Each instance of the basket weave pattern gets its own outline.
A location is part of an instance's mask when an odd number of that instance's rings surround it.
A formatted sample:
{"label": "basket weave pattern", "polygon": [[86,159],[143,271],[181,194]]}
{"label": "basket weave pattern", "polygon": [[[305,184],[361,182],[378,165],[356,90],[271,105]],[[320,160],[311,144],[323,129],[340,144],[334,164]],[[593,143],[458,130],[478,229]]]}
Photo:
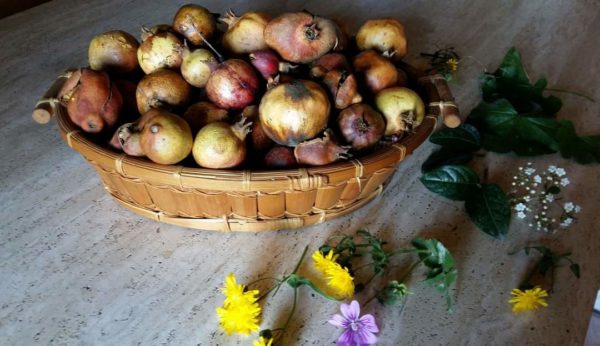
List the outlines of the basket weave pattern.
{"label": "basket weave pattern", "polygon": [[[229,170],[218,170],[186,167],[179,165],[160,165],[143,158],[131,157],[91,141],[69,118],[65,108],[55,99],[56,92],[62,84],[59,79],[36,106],[34,117],[38,122],[46,122],[52,115],[56,115],[62,137],[70,147],[80,153],[97,171],[107,191],[122,205],[139,214],[155,220],[191,228],[222,231],[242,231],[251,232],[297,228],[322,222],[351,212],[362,206],[380,194],[399,162],[424,142],[434,129],[439,115],[447,119],[449,115],[458,117],[458,111],[446,83],[440,75],[421,77],[420,83],[427,92],[427,116],[418,128],[399,142],[364,157],[325,166],[271,171]],[[44,115],[43,121],[36,119],[40,114]]]}

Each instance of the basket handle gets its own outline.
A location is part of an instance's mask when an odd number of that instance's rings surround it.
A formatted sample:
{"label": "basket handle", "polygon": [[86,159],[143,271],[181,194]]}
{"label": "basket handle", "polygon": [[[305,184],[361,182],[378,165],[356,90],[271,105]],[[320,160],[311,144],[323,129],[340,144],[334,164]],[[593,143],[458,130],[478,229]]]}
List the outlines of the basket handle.
{"label": "basket handle", "polygon": [[51,118],[55,115],[56,111],[55,107],[58,105],[59,101],[57,97],[63,85],[67,79],[71,76],[75,69],[69,69],[59,76],[36,104],[32,113],[32,117],[34,121],[40,124],[45,124],[49,122]]}

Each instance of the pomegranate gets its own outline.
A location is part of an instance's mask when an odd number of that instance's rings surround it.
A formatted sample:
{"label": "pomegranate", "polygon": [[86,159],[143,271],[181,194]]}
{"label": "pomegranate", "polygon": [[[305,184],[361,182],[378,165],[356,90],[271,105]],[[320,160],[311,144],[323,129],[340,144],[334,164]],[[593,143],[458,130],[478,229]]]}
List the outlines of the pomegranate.
{"label": "pomegranate", "polygon": [[323,80],[323,82],[329,89],[335,101],[335,108],[339,109],[343,109],[352,104],[361,102],[363,97],[358,93],[356,79],[353,74],[349,74],[345,71],[336,70],[328,71]]}
{"label": "pomegranate", "polygon": [[205,40],[209,40],[216,31],[216,22],[212,14],[205,8],[201,6],[193,4],[188,4],[181,7],[176,14],[173,21],[173,29],[177,32],[185,37],[188,41],[197,46],[203,44]]}
{"label": "pomegranate", "polygon": [[370,91],[375,94],[386,88],[397,85],[399,77],[398,71],[389,59],[379,54],[373,50],[368,50],[362,52],[354,58],[353,64],[356,72],[364,78],[365,83]]}
{"label": "pomegranate", "polygon": [[143,153],[151,160],[156,163],[168,165],[177,163],[186,158],[190,153],[192,149],[193,139],[189,125],[181,117],[163,110],[153,109],[142,115],[137,126],[140,130],[140,142]]}
{"label": "pomegranate", "polygon": [[151,73],[159,69],[166,68],[176,69],[179,68],[182,62],[183,44],[177,36],[169,32],[162,32],[155,35],[153,35],[144,40],[138,49],[137,54],[139,64],[143,71],[147,74]]}
{"label": "pomegranate", "polygon": [[229,10],[226,14],[220,17],[219,21],[227,24],[228,28],[222,38],[222,46],[228,51],[234,54],[245,54],[261,50],[267,49],[268,47],[264,39],[264,29],[271,18],[268,14],[261,12],[247,12],[238,18],[233,11]]}
{"label": "pomegranate", "polygon": [[228,109],[242,109],[251,104],[254,100],[258,91],[258,78],[252,67],[244,61],[239,59],[231,59],[223,62],[211,75],[206,85],[206,93],[209,100],[221,108]]}
{"label": "pomegranate", "polygon": [[367,104],[354,104],[340,112],[338,119],[338,123],[340,131],[345,140],[350,144],[354,150],[362,150],[373,146],[378,143],[385,131],[385,121],[382,115]]}
{"label": "pomegranate", "polygon": [[212,72],[218,67],[219,63],[213,54],[209,51],[205,49],[197,49],[192,51],[186,46],[183,51],[181,69],[181,74],[186,81],[194,87],[201,88],[205,87]]}
{"label": "pomegranate", "polygon": [[186,111],[183,116],[184,120],[186,120],[190,126],[194,135],[204,126],[209,123],[220,121],[226,121],[228,117],[228,114],[226,110],[219,108],[215,105],[209,102],[202,101],[197,103],[192,104]]}
{"label": "pomegranate", "polygon": [[94,70],[100,70],[114,73],[123,74],[134,72],[138,67],[137,51],[139,44],[133,36],[123,31],[110,31],[97,36],[91,40],[88,51],[89,65]]}
{"label": "pomegranate", "polygon": [[115,133],[113,139],[116,139],[118,144],[118,148],[122,149],[125,153],[131,156],[137,156],[135,157],[145,156],[141,146],[140,135],[139,129],[135,123],[127,123],[120,126]]}
{"label": "pomegranate", "polygon": [[294,154],[294,150],[291,148],[283,146],[277,146],[270,149],[267,153],[264,158],[264,163],[266,167],[278,169],[293,168],[297,166],[297,162]]}
{"label": "pomegranate", "polygon": [[417,93],[410,89],[403,87],[394,87],[385,89],[376,95],[375,102],[378,109],[383,114],[386,119],[386,125],[385,136],[401,134],[414,128],[422,122],[425,114],[425,107],[423,102]]}
{"label": "pomegranate", "polygon": [[247,123],[243,120],[232,125],[224,122],[217,122],[211,123],[203,127],[198,133],[194,141],[192,153],[195,160],[201,167],[217,169],[231,168],[237,166],[243,162],[246,156],[245,138],[248,134],[251,123]]}
{"label": "pomegranate", "polygon": [[276,51],[285,60],[295,63],[308,63],[320,57],[336,47],[338,40],[338,29],[334,22],[328,19],[312,15],[305,12],[298,12],[294,13],[287,13],[279,16],[270,21],[267,25],[264,32],[264,38],[268,46]]}
{"label": "pomegranate", "polygon": [[282,83],[268,90],[263,97],[259,106],[259,119],[265,132],[272,140],[281,145],[294,146],[299,143],[314,137],[327,125],[330,109],[330,104],[326,92],[315,82],[304,80],[297,80],[290,83]]}
{"label": "pomegranate", "polygon": [[397,61],[401,60],[406,54],[407,48],[407,44],[404,27],[401,23],[394,19],[374,19],[366,21],[360,28],[356,36],[356,44],[360,50],[374,49],[391,57]]}
{"label": "pomegranate", "polygon": [[60,100],[66,106],[69,117],[72,122],[87,132],[92,133],[97,133],[116,124],[123,102],[122,95],[116,86],[111,80],[106,72],[83,68],[71,75],[59,93]]}
{"label": "pomegranate", "polygon": [[350,148],[349,146],[341,146],[332,140],[330,131],[326,130],[323,138],[317,138],[298,144],[294,150],[294,155],[299,164],[311,165],[316,166],[329,164],[341,159],[347,159],[348,155],[347,153]]}
{"label": "pomegranate", "polygon": [[153,26],[149,28],[142,25],[140,37],[141,38],[141,42],[143,42],[148,38],[154,35],[161,33],[169,32],[171,33],[175,33],[171,25],[165,24],[159,24]]}
{"label": "pomegranate", "polygon": [[328,72],[335,69],[350,71],[350,66],[346,58],[343,54],[337,53],[328,53],[316,60],[311,63],[310,75],[314,78],[321,78]]}
{"label": "pomegranate", "polygon": [[153,108],[162,108],[168,110],[176,110],[181,109],[189,103],[191,92],[191,86],[177,72],[170,70],[158,70],[145,76],[140,82],[137,87],[136,93],[137,105],[141,115]]}
{"label": "pomegranate", "polygon": [[284,73],[288,73],[292,69],[298,67],[289,63],[280,61],[276,54],[270,50],[263,50],[261,51],[256,51],[250,54],[249,55],[250,61],[252,65],[256,68],[265,80],[270,81],[274,79],[280,72]]}

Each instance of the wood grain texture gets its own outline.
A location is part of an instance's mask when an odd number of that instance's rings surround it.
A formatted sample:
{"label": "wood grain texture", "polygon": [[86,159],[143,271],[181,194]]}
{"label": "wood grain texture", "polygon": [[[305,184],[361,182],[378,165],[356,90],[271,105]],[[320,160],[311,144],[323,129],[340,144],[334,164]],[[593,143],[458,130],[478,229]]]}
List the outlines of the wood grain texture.
{"label": "wood grain texture", "polygon": [[[0,166],[0,344],[42,344],[247,345],[253,339],[228,337],[218,330],[214,308],[223,302],[218,290],[228,272],[235,272],[241,282],[290,271],[305,244],[314,250],[328,238],[366,227],[400,247],[416,236],[439,237],[455,255],[460,275],[454,295],[457,301],[454,314],[446,314],[442,297],[413,279],[415,292],[402,312],[370,305],[362,310],[374,314],[380,323],[382,345],[570,345],[583,343],[600,274],[597,251],[600,246],[599,217],[595,207],[600,204],[598,166],[581,166],[554,155],[522,160],[509,155],[488,155],[484,160],[490,171],[490,180],[508,187],[513,168],[530,160],[540,167],[554,163],[566,169],[572,182],[567,197],[584,207],[579,222],[568,231],[551,236],[534,233],[515,220],[506,241],[495,241],[473,228],[459,204],[431,195],[418,181],[420,165],[434,146],[426,143],[407,158],[393,175],[388,189],[375,201],[349,215],[305,230],[233,234],[190,231],[180,227],[157,223],[129,212],[107,195],[95,170],[62,142],[56,125],[40,126],[31,121],[31,107],[65,66],[85,66],[88,41],[96,34],[116,28],[137,34],[141,25],[169,22],[180,3],[106,0],[83,2],[56,0],[0,21],[2,88],[0,92],[0,146],[3,156]],[[533,78],[544,73],[552,86],[586,92],[600,100],[600,49],[596,43],[600,25],[600,11],[597,1],[483,1],[328,2],[302,1],[202,2],[217,13],[229,7],[240,13],[251,8],[276,13],[304,9],[336,17],[355,30],[366,17],[393,16],[404,22],[409,38],[409,59],[446,45],[454,45],[465,59],[451,89],[465,115],[479,100],[477,77],[483,68],[494,69],[510,46],[519,47]],[[506,255],[519,246],[539,242],[571,251],[582,266],[582,279],[574,280],[566,270],[557,272],[558,283],[549,301],[550,307],[529,315],[512,315],[506,302],[511,289],[521,280],[531,261],[523,255]],[[325,322],[339,307],[304,290],[299,294],[302,301],[285,342],[290,345],[331,345],[339,332]],[[576,121],[580,134],[600,133],[600,104],[561,94],[565,104],[560,116]],[[290,291],[282,290],[265,308],[263,327],[279,326],[289,307]],[[343,182],[351,177],[339,175],[332,178]],[[363,302],[372,291],[357,297]]]}

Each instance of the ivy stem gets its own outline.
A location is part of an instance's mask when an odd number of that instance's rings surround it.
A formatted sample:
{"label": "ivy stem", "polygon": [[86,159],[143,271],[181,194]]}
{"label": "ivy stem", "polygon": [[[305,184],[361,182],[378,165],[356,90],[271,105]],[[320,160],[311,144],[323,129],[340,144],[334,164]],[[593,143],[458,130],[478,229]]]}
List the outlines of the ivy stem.
{"label": "ivy stem", "polygon": [[[407,272],[403,275],[401,279],[397,281],[402,283],[406,280],[415,268],[425,260],[421,259],[410,266]],[[363,305],[367,305],[369,303],[379,295],[385,288],[386,287],[383,288],[375,291],[375,294],[368,299]]]}
{"label": "ivy stem", "polygon": [[582,93],[564,89],[558,88],[547,88],[544,90],[549,91],[564,93],[570,94],[584,98],[591,102],[596,103],[596,100],[591,97],[587,95]]}

